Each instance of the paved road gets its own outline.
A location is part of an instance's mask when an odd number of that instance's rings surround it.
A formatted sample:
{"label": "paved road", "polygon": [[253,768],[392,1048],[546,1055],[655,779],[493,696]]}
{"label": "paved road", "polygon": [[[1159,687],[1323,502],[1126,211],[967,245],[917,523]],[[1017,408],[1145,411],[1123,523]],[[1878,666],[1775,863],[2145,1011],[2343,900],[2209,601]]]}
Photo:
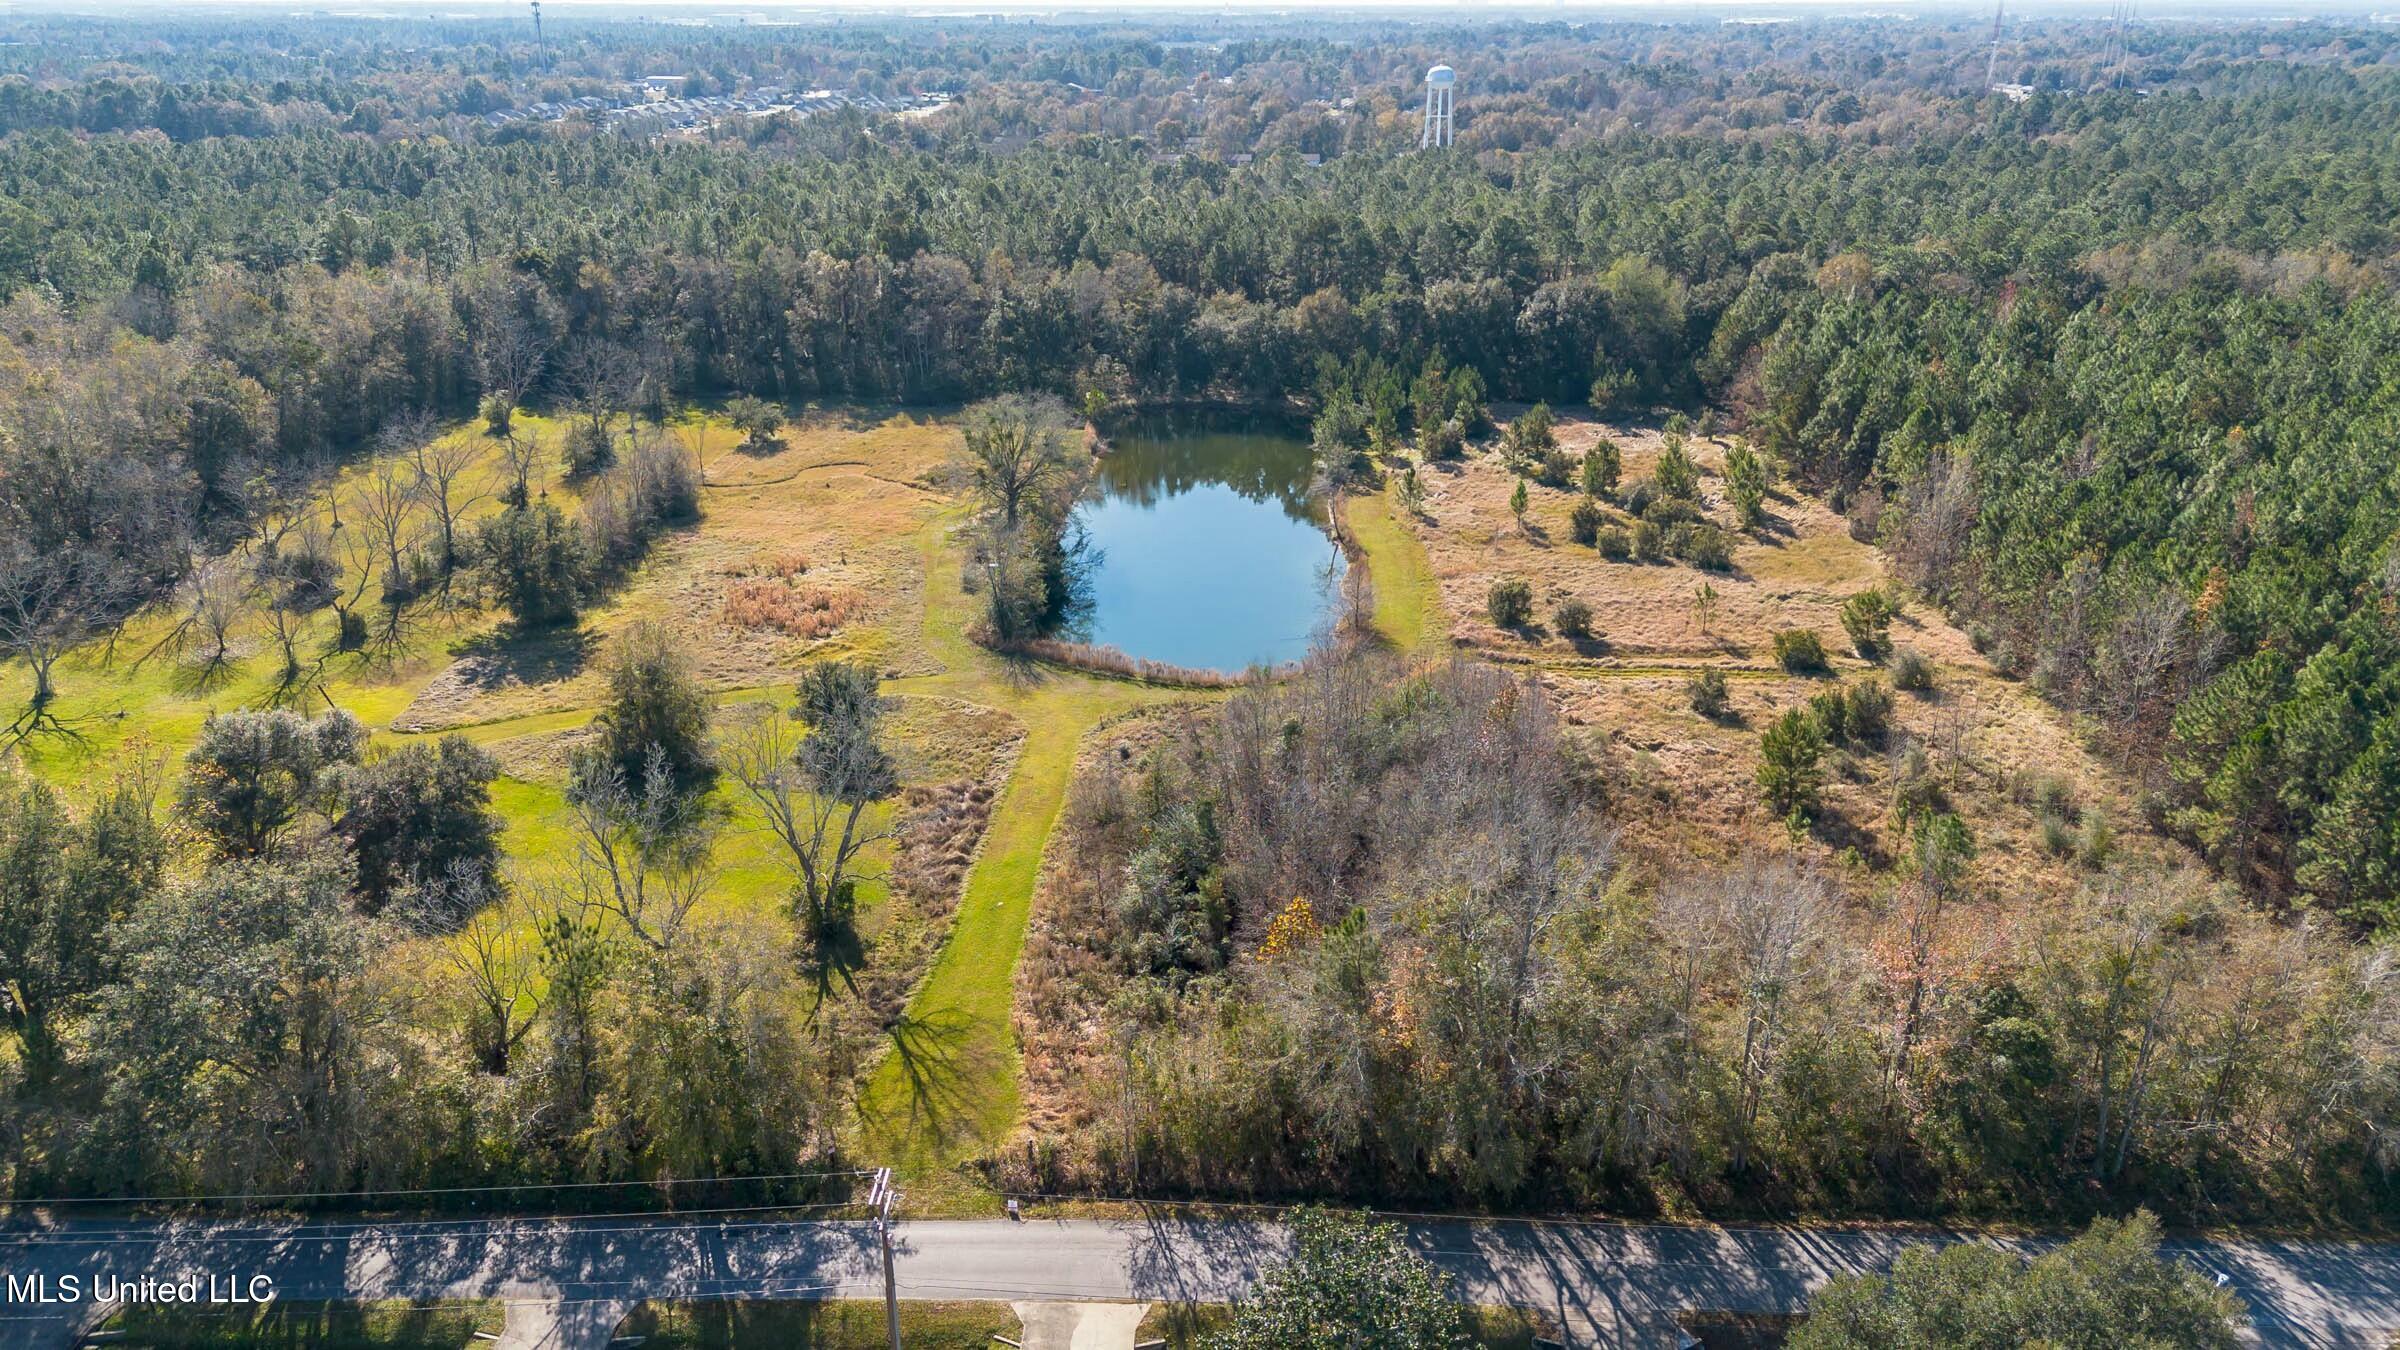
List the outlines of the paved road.
{"label": "paved road", "polygon": [[[80,1307],[31,1304],[32,1280],[78,1276],[87,1295],[98,1278],[215,1276],[222,1286],[268,1275],[284,1299],[498,1298],[511,1300],[510,1344],[575,1350],[604,1342],[613,1308],[638,1299],[880,1297],[882,1284],[867,1225],[731,1218],[688,1222],[483,1220],[379,1224],[216,1224],[89,1220],[0,1233],[0,1346],[43,1350],[70,1345]],[[1462,1298],[1548,1310],[1581,1344],[1647,1346],[1668,1340],[1676,1311],[1692,1308],[1763,1312],[1792,1311],[1829,1276],[1883,1265],[1917,1236],[1880,1231],[1437,1222],[1412,1225],[1415,1245],[1456,1276]],[[900,1294],[909,1299],[1119,1299],[1224,1301],[1240,1295],[1287,1244],[1277,1225],[1158,1218],[1150,1221],[929,1221],[902,1223],[898,1235]],[[2174,1243],[2174,1254],[2227,1276],[2252,1309],[2257,1337],[2268,1346],[2379,1346],[2400,1321],[2400,1245],[2242,1242]]]}

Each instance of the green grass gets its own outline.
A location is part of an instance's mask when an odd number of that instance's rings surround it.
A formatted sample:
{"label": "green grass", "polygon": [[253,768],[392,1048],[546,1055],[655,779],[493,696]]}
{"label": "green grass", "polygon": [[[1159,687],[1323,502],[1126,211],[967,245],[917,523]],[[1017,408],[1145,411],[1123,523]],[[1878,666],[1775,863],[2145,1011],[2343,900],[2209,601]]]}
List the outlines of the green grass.
{"label": "green grass", "polygon": [[[974,645],[964,634],[977,602],[960,588],[959,556],[948,534],[962,516],[953,508],[938,514],[917,533],[924,583],[923,640],[940,673],[889,680],[889,693],[945,696],[1009,713],[1026,729],[1023,750],[997,803],[949,930],[860,1094],[858,1154],[868,1161],[897,1166],[911,1181],[912,1211],[980,1212],[991,1204],[954,1166],[1004,1141],[1020,1115],[1019,1059],[1011,1025],[1014,981],[1048,840],[1063,807],[1081,743],[1103,721],[1141,707],[1222,696],[1004,659]],[[152,615],[129,624],[108,661],[97,648],[73,654],[60,668],[59,714],[71,721],[75,735],[37,741],[25,756],[37,772],[60,783],[95,782],[95,771],[140,747],[171,758],[182,753],[211,709],[259,705],[273,695],[274,656],[254,649],[203,685],[186,664],[162,657],[134,666],[129,658],[155,643],[169,621]],[[353,655],[328,656],[303,706],[341,705],[372,726],[386,726],[449,661],[460,641],[492,630],[492,617],[462,609],[427,614],[401,651],[378,663]],[[1375,625],[1394,645],[1411,650],[1435,638],[1439,594],[1423,551],[1389,494],[1354,499],[1350,520],[1377,586]],[[781,911],[789,884],[772,839],[729,790],[728,823],[718,845],[713,903],[753,912]],[[493,788],[508,857],[539,870],[559,867],[574,856],[561,783],[504,777]],[[593,715],[587,708],[498,717],[457,729],[484,744],[576,728]],[[720,703],[790,698],[789,682],[719,694]],[[20,663],[0,664],[0,700],[21,700],[27,675]],[[348,513],[366,467],[346,468],[332,488]],[[862,916],[872,915],[885,898],[879,883],[862,892]],[[326,646],[334,618],[316,615],[315,648]],[[173,762],[161,788],[172,791]]]}
{"label": "green grass", "polygon": [[[661,1303],[639,1306],[619,1327],[620,1336],[645,1336],[645,1350],[882,1350],[889,1345],[884,1304],[869,1300]],[[987,1350],[995,1333],[1016,1337],[1021,1324],[1005,1302],[903,1302],[899,1311],[903,1344],[911,1350]]]}
{"label": "green grass", "polygon": [[911,1212],[987,1209],[989,1198],[947,1168],[1002,1141],[1015,1125],[1020,1105],[1018,1052],[1010,1022],[1014,983],[1046,844],[1061,810],[1082,738],[1103,720],[1134,708],[1192,698],[1193,693],[1003,659],[972,644],[963,633],[973,605],[960,587],[957,561],[946,540],[946,521],[938,520],[920,536],[926,576],[928,649],[947,668],[940,674],[890,682],[892,691],[937,693],[1006,710],[1024,723],[1028,738],[985,834],[946,942],[912,998],[860,1100],[862,1158],[899,1168],[912,1182]]}
{"label": "green grass", "polygon": [[504,1320],[503,1306],[496,1302],[413,1304],[402,1302],[342,1303],[279,1302],[259,1308],[138,1306],[120,1313],[107,1323],[107,1329],[124,1333],[114,1344],[146,1350],[229,1350],[274,1347],[278,1350],[461,1350],[477,1331],[498,1333]]}
{"label": "green grass", "polygon": [[1435,630],[1441,613],[1440,589],[1423,546],[1410,529],[1393,489],[1378,494],[1353,496],[1346,504],[1347,522],[1353,539],[1365,554],[1375,592],[1373,626],[1383,638],[1401,651],[1414,651],[1438,635]]}

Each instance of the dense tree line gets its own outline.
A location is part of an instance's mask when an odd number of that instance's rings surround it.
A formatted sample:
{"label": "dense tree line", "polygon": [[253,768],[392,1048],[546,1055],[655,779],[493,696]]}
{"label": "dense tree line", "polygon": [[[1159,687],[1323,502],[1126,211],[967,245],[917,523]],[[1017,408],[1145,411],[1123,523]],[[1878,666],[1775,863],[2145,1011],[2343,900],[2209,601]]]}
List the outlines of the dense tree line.
{"label": "dense tree line", "polygon": [[[1445,420],[1416,425],[1428,371],[1472,419],[1482,397],[1596,401],[1625,409],[1720,400],[1795,472],[1836,490],[1864,531],[1891,541],[1920,585],[1986,626],[1995,654],[2103,721],[2136,762],[2157,766],[2155,813],[2242,877],[2374,926],[2387,916],[2400,854],[2388,823],[2393,481],[2375,447],[2391,436],[2393,202],[2400,202],[2400,85],[2351,70],[2253,66],[2215,92],[2107,93],[1985,108],[1963,128],[1932,121],[1902,149],[1825,135],[1648,134],[1516,156],[1350,154],[1321,166],[1158,162],[1133,142],[1075,137],[1008,155],[825,123],[782,152],[563,137],[496,146],[317,133],[188,144],[36,134],[0,142],[0,283],[15,286],[3,515],[36,558],[33,604],[82,616],[12,620],[29,659],[95,630],[188,569],[172,520],[212,537],[257,511],[260,488],[303,476],[410,408],[462,411],[478,397],[580,410],[577,436],[603,433],[608,409],[662,409],[680,397],[948,400],[1022,389],[1126,399],[1311,397],[1351,418],[1345,445],[1449,435]],[[643,530],[626,512],[585,522],[594,567],[620,564]],[[548,548],[530,515],[487,548]],[[626,491],[672,518],[677,487]]]}
{"label": "dense tree line", "polygon": [[[390,103],[405,60],[366,58],[313,82],[258,40],[218,58],[154,56],[154,75],[39,68],[1,88],[0,293],[0,647],[27,665],[37,714],[51,663],[149,603],[178,605],[184,639],[224,649],[228,604],[256,603],[297,677],[297,618],[337,609],[343,645],[375,641],[371,586],[389,625],[460,572],[525,627],[561,621],[697,500],[689,465],[641,433],[686,399],[739,398],[750,433],[805,400],[1307,400],[1328,450],[1456,449],[1496,399],[1721,408],[1792,474],[1827,491],[2005,665],[2084,713],[2148,779],[2151,811],[2257,894],[2309,900],[2362,930],[2390,923],[2400,874],[2395,308],[2400,99],[2385,37],[2308,28],[2322,63],[2264,60],[2258,33],[2165,29],[2150,96],[2081,62],[2020,104],[1934,81],[1957,33],[1899,51],[1828,34],[1671,36],[1705,61],[1633,61],[1630,31],[1593,39],[1627,64],[1583,81],[1568,34],[1536,27],[1460,61],[1495,93],[1490,123],[1448,156],[1395,150],[1418,46],[1355,52],[1294,35],[1231,38],[1205,109],[1191,51],[1084,36],[961,44],[994,67],[947,123],[821,118],[719,143],[646,142],[568,127],[452,137],[471,78],[493,98],[625,77],[653,49],[579,38],[536,78],[503,42],[453,59],[428,103]],[[2364,1214],[2388,1213],[2388,980],[2373,950],[2266,925],[2199,879],[2118,878],[2006,968],[1945,980],[1828,931],[1821,881],[1772,869],[1622,887],[1577,767],[1534,699],[1489,671],[1407,682],[1334,668],[1237,703],[1205,759],[1160,761],[1151,787],[1077,808],[1127,884],[1107,897],[1104,956],[1148,998],[1132,1074],[1159,1116],[1128,1115],[1113,1166],[1186,1185],[1653,1202],[1665,1191],[1851,1206],[2069,1207],[2087,1180],[2199,1214],[2313,1187]],[[579,780],[580,904],[537,916],[550,998],[528,1019],[512,961],[462,965],[453,1042],[401,1030],[369,953],[428,896],[490,889],[473,756],[449,749],[370,765],[336,728],[232,723],[204,738],[289,813],[218,830],[206,793],[192,797],[201,863],[172,868],[128,796],[72,809],[10,784],[11,836],[36,858],[5,953],[26,1067],[68,1083],[18,1127],[49,1186],[332,1184],[389,1176],[603,1175],[782,1158],[822,1144],[823,1101],[768,1008],[794,1007],[793,971],[683,930],[695,883],[683,804],[708,767],[657,740],[691,719],[667,707]],[[834,782],[845,808],[786,831],[816,971],[838,973],[855,810],[890,790],[863,731],[837,762],[774,746],[736,777],[767,804]],[[462,530],[423,418],[477,414],[503,438],[519,403],[561,414],[586,503],[574,519],[540,500],[529,450],[491,523]],[[1017,616],[1054,598],[1055,500],[1028,544],[987,494],[984,552]],[[387,517],[335,534],[315,509],[327,467],[379,444]],[[772,1121],[741,1101],[673,1102],[652,1069],[681,1055],[697,1080],[775,1065]],[[1929,824],[1894,928],[1947,894],[1959,853]],[[256,984],[189,968],[205,932],[231,934]],[[802,697],[871,728],[872,689],[855,679]],[[742,39],[711,37],[734,86],[770,69]],[[259,1157],[234,1141],[307,1135],[339,1154]],[[252,1045],[206,1039],[234,1014],[280,1019]],[[1530,473],[1568,473],[1532,443],[1539,418],[1507,434]],[[1363,75],[1388,82],[1346,112],[1313,105]],[[646,935],[619,952],[595,937],[600,911]],[[159,1055],[144,1029],[182,1027],[198,1049]],[[906,85],[906,48],[866,74]],[[1440,791],[1386,790],[1430,764]],[[276,1091],[231,1093],[223,1065]],[[625,666],[627,691],[675,686]],[[379,98],[402,123],[355,122]]]}
{"label": "dense tree line", "polygon": [[[212,716],[174,770],[172,817],[159,812],[161,764],[140,761],[85,803],[0,767],[0,1005],[23,1050],[0,1074],[10,1194],[297,1194],[434,1186],[488,1186],[524,1205],[553,1203],[544,1181],[629,1182],[608,1205],[647,1204],[643,1181],[788,1175],[836,1155],[832,1093],[861,1050],[808,1024],[829,983],[810,987],[779,924],[696,913],[712,882],[707,860],[722,816],[705,795],[717,760],[706,700],[662,634],[637,627],[613,654],[598,736],[573,762],[565,858],[504,868],[491,789],[499,765],[461,736],[380,750],[349,715],[244,710]],[[800,692],[810,734],[759,742],[739,762],[751,782],[782,775],[794,874],[824,879],[846,913],[863,831],[828,846],[827,819],[787,809],[811,790],[863,806],[895,790],[877,735],[873,673],[829,664]],[[810,1183],[775,1180],[729,1190],[744,1203],[812,1193]],[[832,701],[811,692],[831,680],[851,695]]]}
{"label": "dense tree line", "polygon": [[2385,1132],[2400,1102],[2399,1003],[2384,954],[2275,925],[2199,876],[2105,871],[2080,895],[2047,901],[1973,894],[1973,838],[1956,816],[1922,813],[1891,887],[1854,899],[1829,877],[1776,857],[1650,874],[1620,860],[1602,820],[1620,783],[1605,758],[1559,726],[1533,682],[1470,663],[1412,673],[1375,659],[1320,657],[1298,678],[1177,724],[1143,756],[1101,756],[1070,802],[1065,835],[1077,866],[1052,872],[1054,919],[1030,955],[1029,1010],[1040,1027],[1110,1027],[1090,1046],[1038,1045],[1034,1056],[1070,1055],[1068,1129],[995,1164],[1012,1187],[1141,1186],[1212,1194],[1335,1194],[1398,1203],[1744,1212],[1955,1212],[2066,1217],[2137,1199],[2186,1217],[2286,1213],[2293,1202],[2375,1223],[2399,1205]]}

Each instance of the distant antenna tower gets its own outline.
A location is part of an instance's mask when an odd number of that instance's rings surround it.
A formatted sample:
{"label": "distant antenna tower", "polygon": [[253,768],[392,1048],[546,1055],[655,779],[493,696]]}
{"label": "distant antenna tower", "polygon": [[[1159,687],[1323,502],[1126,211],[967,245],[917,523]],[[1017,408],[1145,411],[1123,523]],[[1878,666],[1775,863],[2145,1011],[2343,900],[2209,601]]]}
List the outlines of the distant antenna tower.
{"label": "distant antenna tower", "polygon": [[1434,65],[1426,75],[1426,94],[1420,148],[1446,147],[1452,144],[1456,74],[1452,67],[1446,65]]}
{"label": "distant antenna tower", "polygon": [[543,37],[541,19],[541,0],[531,0],[531,9],[537,53],[537,64],[545,64],[546,50]]}
{"label": "distant antenna tower", "polygon": [[1986,81],[1987,91],[1996,84],[1997,59],[1999,55],[2002,38],[2002,25],[2004,0],[1996,0],[1995,14],[1990,52],[1987,61],[1987,76]]}
{"label": "distant antenna tower", "polygon": [[1982,63],[1982,85],[1987,89],[1999,83],[1999,12],[2009,0],[1992,0],[1992,55]]}

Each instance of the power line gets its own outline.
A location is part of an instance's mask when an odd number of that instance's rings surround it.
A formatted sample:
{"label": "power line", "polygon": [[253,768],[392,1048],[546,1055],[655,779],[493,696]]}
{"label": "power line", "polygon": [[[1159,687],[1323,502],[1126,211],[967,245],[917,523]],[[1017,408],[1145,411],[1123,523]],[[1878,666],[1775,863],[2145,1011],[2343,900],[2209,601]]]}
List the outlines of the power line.
{"label": "power line", "polygon": [[327,1200],[490,1193],[757,1183],[876,1175],[870,1168],[746,1176],[588,1182],[498,1184],[474,1186],[321,1192],[248,1193],[190,1196],[162,1195],[138,1196],[71,1196],[0,1199],[0,1209],[86,1205],[110,1205],[236,1203],[282,1200]]}
{"label": "power line", "polygon": [[[324,1241],[363,1233],[407,1230],[417,1233],[443,1228],[497,1232],[511,1226],[528,1229],[604,1221],[624,1221],[623,1229],[695,1229],[712,1225],[692,1221],[711,1215],[740,1215],[857,1208],[859,1201],[835,1201],[804,1204],[770,1204],[677,1211],[621,1211],[578,1215],[464,1216],[452,1218],[328,1221],[275,1227],[262,1223],[248,1225],[270,1231],[244,1232],[177,1231],[172,1225],[194,1221],[169,1220],[154,1224],[0,1235],[0,1246],[33,1247],[135,1241],[212,1243]],[[224,1223],[229,1228],[234,1221],[198,1221],[202,1224]]]}

